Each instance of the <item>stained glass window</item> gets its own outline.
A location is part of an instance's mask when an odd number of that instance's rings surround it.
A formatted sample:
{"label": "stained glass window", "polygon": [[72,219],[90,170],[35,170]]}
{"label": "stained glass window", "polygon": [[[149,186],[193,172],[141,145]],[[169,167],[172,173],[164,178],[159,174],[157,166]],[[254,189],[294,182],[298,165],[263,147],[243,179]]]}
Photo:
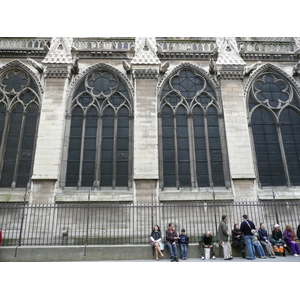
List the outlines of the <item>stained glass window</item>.
{"label": "stained glass window", "polygon": [[271,71],[267,71],[255,78],[250,91],[248,101],[248,106],[250,114],[250,123],[252,131],[255,150],[259,182],[261,186],[300,186],[300,106],[298,94],[296,90],[287,80],[277,73]]}
{"label": "stained glass window", "polygon": [[111,71],[104,68],[99,68],[86,75],[82,80],[74,94],[71,107],[71,117],[69,143],[67,164],[66,181],[66,186],[75,187],[92,187],[96,188],[105,187],[127,187],[130,185],[131,161],[130,155],[131,123],[132,104],[126,85],[120,77]]}
{"label": "stained glass window", "polygon": [[17,67],[12,70],[7,71],[1,75],[0,84],[0,119],[1,165],[0,170],[1,176],[0,183],[0,187],[27,187],[30,181],[32,171],[39,116],[40,108],[40,100],[36,83],[27,72]]}
{"label": "stained glass window", "polygon": [[191,68],[181,68],[169,77],[162,87],[160,99],[160,122],[161,130],[160,143],[162,156],[161,175],[161,187],[192,187],[225,186],[224,164],[223,157],[225,149],[224,143],[221,139],[220,130],[224,130],[224,127],[220,128],[220,120],[219,116],[222,115],[222,110],[213,88],[212,84],[204,75],[197,72]]}

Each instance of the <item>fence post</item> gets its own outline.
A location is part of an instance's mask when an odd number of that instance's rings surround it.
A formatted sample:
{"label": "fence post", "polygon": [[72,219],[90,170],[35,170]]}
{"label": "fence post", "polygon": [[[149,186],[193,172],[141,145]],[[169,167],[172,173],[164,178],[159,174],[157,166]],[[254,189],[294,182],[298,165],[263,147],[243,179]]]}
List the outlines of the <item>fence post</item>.
{"label": "fence post", "polygon": [[91,189],[89,190],[88,199],[88,203],[87,218],[87,224],[86,235],[86,239],[84,251],[84,256],[86,256],[86,247],[88,243],[88,237],[89,221],[89,217],[90,201],[90,195]]}
{"label": "fence post", "polygon": [[26,190],[24,196],[23,208],[22,213],[21,224],[20,228],[19,241],[18,246],[21,246],[22,233],[23,229],[24,218],[25,210],[26,201],[27,189]]}
{"label": "fence post", "polygon": [[275,202],[275,193],[273,188],[272,187],[273,201],[275,213],[276,223],[279,224],[279,220],[276,207]]}

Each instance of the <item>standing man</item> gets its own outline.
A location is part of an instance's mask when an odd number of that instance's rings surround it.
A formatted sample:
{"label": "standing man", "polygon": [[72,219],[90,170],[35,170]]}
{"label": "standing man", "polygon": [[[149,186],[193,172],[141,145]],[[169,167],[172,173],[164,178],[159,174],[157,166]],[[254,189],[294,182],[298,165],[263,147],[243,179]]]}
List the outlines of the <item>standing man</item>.
{"label": "standing man", "polygon": [[225,214],[224,216],[223,214],[222,219],[219,225],[218,231],[217,238],[221,243],[222,247],[223,247],[224,257],[225,260],[229,260],[233,259],[232,255],[232,251],[231,246],[229,242],[229,232],[227,224],[227,218]]}
{"label": "standing man", "polygon": [[243,222],[241,223],[240,230],[244,235],[244,239],[247,249],[248,249],[249,257],[248,259],[253,260],[257,257],[255,257],[254,240],[254,236],[251,230],[254,230],[255,232],[255,227],[254,223],[250,220],[248,220],[248,217],[245,213],[243,216]]}
{"label": "standing man", "polygon": [[177,232],[175,231],[175,227],[173,223],[171,223],[169,224],[169,228],[166,232],[166,244],[168,248],[170,253],[171,261],[172,263],[175,259],[176,262],[180,261],[178,260],[177,251],[177,242],[179,237],[178,236]]}

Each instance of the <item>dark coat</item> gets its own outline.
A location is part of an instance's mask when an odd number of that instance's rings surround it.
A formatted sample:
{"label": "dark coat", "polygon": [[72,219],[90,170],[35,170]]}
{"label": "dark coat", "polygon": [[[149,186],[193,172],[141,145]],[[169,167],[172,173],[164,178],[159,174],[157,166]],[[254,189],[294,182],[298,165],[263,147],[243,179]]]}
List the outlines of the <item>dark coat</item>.
{"label": "dark coat", "polygon": [[[239,230],[234,230],[236,229],[232,230],[232,246],[239,246],[241,241],[243,241],[243,233]],[[240,237],[237,236],[241,235],[240,236]]]}
{"label": "dark coat", "polygon": [[174,237],[178,237],[178,235],[176,231],[174,230],[173,229],[172,234],[169,229],[166,232],[166,244],[165,242],[166,246],[168,243],[173,243],[175,240],[175,243],[177,243],[177,239],[174,239]]}

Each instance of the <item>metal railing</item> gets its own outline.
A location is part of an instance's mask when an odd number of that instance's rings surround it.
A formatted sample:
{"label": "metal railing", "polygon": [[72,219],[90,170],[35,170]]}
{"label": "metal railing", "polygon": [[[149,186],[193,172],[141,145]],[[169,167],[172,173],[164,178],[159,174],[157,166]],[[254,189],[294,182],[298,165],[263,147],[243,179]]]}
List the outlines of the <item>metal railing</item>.
{"label": "metal railing", "polygon": [[270,234],[274,224],[278,222],[284,230],[286,224],[291,224],[296,230],[299,223],[300,213],[300,200],[277,201],[245,202],[225,202],[209,201],[205,202],[161,203],[157,205],[135,205],[131,203],[101,203],[97,202],[75,203],[58,203],[51,205],[20,203],[0,203],[0,228],[3,238],[3,246],[67,245],[111,245],[134,244],[148,244],[151,230],[155,224],[160,225],[164,239],[168,223],[173,222],[178,232],[184,227],[190,238],[190,242],[198,242],[201,234],[210,229],[215,236],[222,214],[227,215],[229,229],[233,228],[234,223],[241,223],[243,214],[248,214],[250,219],[258,226],[260,222],[264,222]]}

